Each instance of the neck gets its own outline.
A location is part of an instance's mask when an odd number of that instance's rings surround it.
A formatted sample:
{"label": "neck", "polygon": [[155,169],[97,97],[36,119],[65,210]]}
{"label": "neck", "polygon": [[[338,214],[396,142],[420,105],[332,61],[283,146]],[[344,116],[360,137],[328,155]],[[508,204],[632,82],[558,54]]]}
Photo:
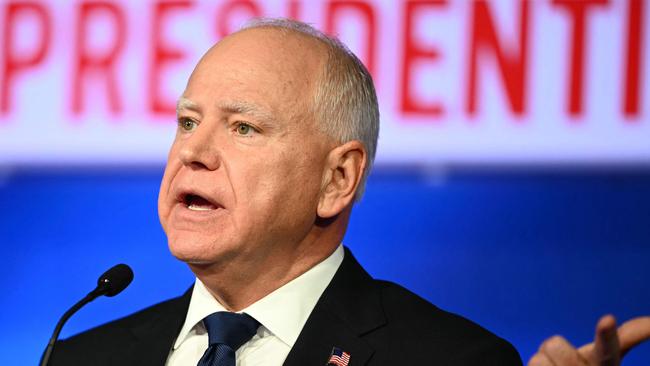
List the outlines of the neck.
{"label": "neck", "polygon": [[347,224],[347,218],[338,217],[332,224],[324,227],[314,226],[307,236],[299,243],[294,245],[281,246],[277,245],[268,253],[258,253],[253,257],[246,255],[234,256],[219,263],[203,264],[189,264],[190,268],[201,281],[216,300],[229,311],[239,311],[246,308],[292,280],[298,277],[331,255],[336,250],[342,239],[346,228],[336,221],[344,219]]}

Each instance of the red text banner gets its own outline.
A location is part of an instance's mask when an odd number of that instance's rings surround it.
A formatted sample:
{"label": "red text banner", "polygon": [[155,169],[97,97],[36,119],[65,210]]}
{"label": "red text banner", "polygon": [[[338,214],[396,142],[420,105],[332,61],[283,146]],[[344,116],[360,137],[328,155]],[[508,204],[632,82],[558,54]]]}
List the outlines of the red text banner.
{"label": "red text banner", "polygon": [[56,163],[131,164],[164,162],[175,128],[175,104],[195,63],[206,49],[253,17],[287,17],[302,20],[339,37],[361,58],[373,75],[377,87],[381,113],[381,133],[377,160],[379,164],[504,165],[650,165],[649,71],[650,7],[647,0],[543,0],[303,1],[296,0],[274,1],[239,0],[223,1],[119,1],[115,0],[65,1],[0,1],[0,165]]}

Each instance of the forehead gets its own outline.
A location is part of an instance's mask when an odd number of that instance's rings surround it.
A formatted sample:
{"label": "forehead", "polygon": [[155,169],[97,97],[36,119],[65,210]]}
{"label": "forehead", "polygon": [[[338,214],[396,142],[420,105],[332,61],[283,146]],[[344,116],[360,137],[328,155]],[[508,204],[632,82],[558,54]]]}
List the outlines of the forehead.
{"label": "forehead", "polygon": [[299,34],[266,28],[259,28],[242,31],[223,39],[205,54],[190,77],[183,97],[201,105],[208,103],[217,107],[236,100],[243,109],[246,103],[263,106],[276,112],[298,106],[304,106],[311,101],[316,83],[326,60],[326,50],[318,41]]}

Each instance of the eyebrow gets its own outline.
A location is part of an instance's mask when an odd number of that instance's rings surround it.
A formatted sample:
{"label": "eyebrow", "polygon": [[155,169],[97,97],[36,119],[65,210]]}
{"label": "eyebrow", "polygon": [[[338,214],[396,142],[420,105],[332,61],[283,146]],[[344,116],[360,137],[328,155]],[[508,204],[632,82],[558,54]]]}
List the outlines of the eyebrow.
{"label": "eyebrow", "polygon": [[261,122],[266,122],[270,123],[275,122],[275,118],[270,112],[256,104],[244,101],[229,101],[218,104],[218,108],[224,112],[233,114],[237,114],[248,115]]}
{"label": "eyebrow", "polygon": [[[218,104],[218,108],[223,112],[233,114],[239,114],[252,116],[252,117],[261,122],[266,122],[271,123],[276,121],[273,115],[265,109],[253,103],[242,101],[226,101]],[[189,99],[184,97],[179,97],[176,108],[177,115],[180,111],[185,109],[200,112],[201,109],[198,104]]]}
{"label": "eyebrow", "polygon": [[176,108],[177,115],[181,110],[186,109],[196,111],[200,111],[200,109],[198,105],[194,102],[184,97],[180,97],[178,100]]}

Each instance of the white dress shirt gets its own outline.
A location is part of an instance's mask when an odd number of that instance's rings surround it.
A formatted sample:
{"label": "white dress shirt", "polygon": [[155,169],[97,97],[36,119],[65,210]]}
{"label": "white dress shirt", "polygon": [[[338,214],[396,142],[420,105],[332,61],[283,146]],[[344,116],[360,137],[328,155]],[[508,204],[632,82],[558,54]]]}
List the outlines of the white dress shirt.
{"label": "white dress shirt", "polygon": [[[250,366],[263,365],[267,366],[282,365],[298,337],[315,305],[342,262],[344,255],[344,247],[340,246],[326,259],[291,281],[241,311],[250,315],[261,324],[256,334],[236,351],[236,366]],[[196,365],[208,347],[208,335],[201,319],[215,312],[226,310],[208,291],[197,277],[185,321],[166,362],[166,366],[181,366]]]}

